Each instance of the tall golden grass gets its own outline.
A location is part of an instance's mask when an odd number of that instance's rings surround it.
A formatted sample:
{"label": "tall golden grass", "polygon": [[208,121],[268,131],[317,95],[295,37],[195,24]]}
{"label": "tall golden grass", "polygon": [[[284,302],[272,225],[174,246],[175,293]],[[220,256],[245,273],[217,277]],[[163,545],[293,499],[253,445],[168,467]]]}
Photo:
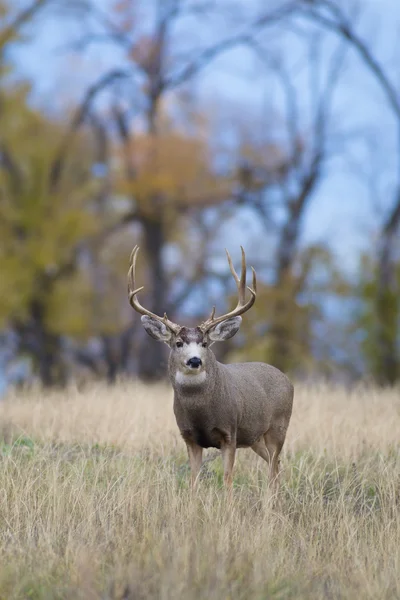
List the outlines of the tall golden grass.
{"label": "tall golden grass", "polygon": [[350,391],[325,385],[296,386],[294,411],[282,457],[281,488],[276,498],[268,488],[265,463],[250,450],[238,450],[234,492],[231,502],[223,493],[221,464],[216,451],[207,451],[199,491],[191,497],[185,446],[179,435],[172,411],[172,394],[167,387],[121,383],[113,389],[100,385],[81,391],[73,388],[61,393],[45,393],[39,390],[10,395],[0,406],[0,599],[71,599],[244,599],[400,599],[400,390],[381,390],[361,386]]}

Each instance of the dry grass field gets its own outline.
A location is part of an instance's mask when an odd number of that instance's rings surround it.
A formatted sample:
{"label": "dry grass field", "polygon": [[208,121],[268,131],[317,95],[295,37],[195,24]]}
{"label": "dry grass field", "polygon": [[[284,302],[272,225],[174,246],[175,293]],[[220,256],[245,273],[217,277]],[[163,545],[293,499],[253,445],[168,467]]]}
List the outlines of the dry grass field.
{"label": "dry grass field", "polygon": [[116,600],[169,599],[234,600],[301,599],[400,599],[400,390],[380,391],[363,386],[349,391],[324,386],[296,386],[294,412],[282,458],[281,490],[275,499],[268,490],[265,463],[250,450],[238,450],[233,498],[230,504],[223,491],[221,463],[216,451],[208,451],[197,496],[192,497],[189,490],[189,471],[184,444],[177,431],[172,410],[172,393],[164,386],[145,387],[135,383],[121,383],[116,387],[94,386],[83,391],[72,388],[61,393],[44,394],[37,390],[11,396],[0,404],[0,598]]}

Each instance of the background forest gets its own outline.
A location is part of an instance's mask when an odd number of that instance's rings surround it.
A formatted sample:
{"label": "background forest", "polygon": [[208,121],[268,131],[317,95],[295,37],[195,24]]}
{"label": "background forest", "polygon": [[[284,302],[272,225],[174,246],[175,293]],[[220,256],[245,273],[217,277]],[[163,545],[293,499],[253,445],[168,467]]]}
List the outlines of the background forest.
{"label": "background forest", "polygon": [[395,1],[293,0],[33,0],[0,0],[0,387],[37,378],[45,386],[62,386],[75,377],[105,378],[111,383],[124,374],[154,381],[165,374],[166,349],[146,336],[126,297],[126,276],[131,248],[141,245],[138,278],[146,287],[140,298],[147,308],[187,325],[199,323],[215,303],[218,312],[225,310],[235,292],[223,250],[227,246],[237,264],[241,243],[258,274],[259,292],[255,306],[245,318],[240,335],[217,349],[221,360],[255,359],[269,362],[298,378],[325,377],[347,382],[370,377],[385,386],[400,379],[400,86],[398,78],[400,9]]}

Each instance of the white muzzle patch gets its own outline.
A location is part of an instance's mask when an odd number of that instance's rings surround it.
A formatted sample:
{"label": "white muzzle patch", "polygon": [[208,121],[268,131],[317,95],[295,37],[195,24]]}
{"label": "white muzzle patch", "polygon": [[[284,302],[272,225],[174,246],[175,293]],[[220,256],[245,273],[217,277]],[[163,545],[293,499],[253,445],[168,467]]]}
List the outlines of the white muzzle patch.
{"label": "white muzzle patch", "polygon": [[185,345],[183,349],[182,356],[185,363],[190,359],[194,357],[198,357],[199,358],[203,361],[205,352],[203,348],[198,344],[194,342],[189,343]]}
{"label": "white muzzle patch", "polygon": [[190,386],[191,385],[198,385],[205,382],[206,378],[206,373],[204,370],[199,372],[193,368],[191,372],[187,372],[177,371],[175,377],[176,383],[180,385]]}
{"label": "white muzzle patch", "polygon": [[[192,342],[185,345],[181,350],[179,360],[181,362],[175,375],[175,380],[178,385],[191,386],[198,385],[205,382],[206,378],[206,372],[205,368],[206,356],[207,354],[206,349],[196,342]],[[202,363],[198,368],[194,368],[187,364],[189,360],[196,357],[202,361]]]}

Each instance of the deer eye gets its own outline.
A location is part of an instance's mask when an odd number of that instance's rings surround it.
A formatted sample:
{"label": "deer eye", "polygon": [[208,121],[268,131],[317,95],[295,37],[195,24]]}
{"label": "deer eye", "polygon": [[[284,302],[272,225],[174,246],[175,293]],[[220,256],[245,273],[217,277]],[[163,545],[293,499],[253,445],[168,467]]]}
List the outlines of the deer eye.
{"label": "deer eye", "polygon": [[203,342],[202,345],[203,348],[206,348],[207,347],[207,343],[205,342]]}
{"label": "deer eye", "polygon": [[179,341],[176,343],[177,348],[178,347],[179,348],[183,347],[183,342]]}

